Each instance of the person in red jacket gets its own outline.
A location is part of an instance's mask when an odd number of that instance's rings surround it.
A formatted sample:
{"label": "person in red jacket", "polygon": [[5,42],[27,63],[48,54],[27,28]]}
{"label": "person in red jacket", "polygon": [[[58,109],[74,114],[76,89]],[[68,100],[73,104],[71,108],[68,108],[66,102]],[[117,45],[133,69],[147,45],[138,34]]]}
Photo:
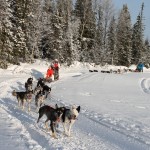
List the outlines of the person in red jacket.
{"label": "person in red jacket", "polygon": [[54,81],[54,66],[52,65],[50,66],[49,67],[46,74],[46,81],[50,82]]}
{"label": "person in red jacket", "polygon": [[58,61],[58,59],[55,59],[53,63],[54,67],[54,80],[58,80],[59,78],[59,73],[60,65]]}

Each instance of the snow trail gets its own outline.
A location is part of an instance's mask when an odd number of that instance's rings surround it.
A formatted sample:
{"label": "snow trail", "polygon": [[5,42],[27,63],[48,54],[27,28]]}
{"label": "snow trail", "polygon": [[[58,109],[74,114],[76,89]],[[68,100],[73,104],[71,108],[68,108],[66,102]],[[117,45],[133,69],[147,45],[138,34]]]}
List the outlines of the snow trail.
{"label": "snow trail", "polygon": [[[140,74],[141,78],[140,86],[143,90],[139,95],[142,99],[144,94],[143,102],[136,100],[131,94],[135,92],[135,90],[140,91],[138,84],[138,78],[134,78],[131,84],[127,82],[131,80],[132,75],[138,76],[138,74],[129,74],[117,75],[96,73],[80,72],[68,74],[58,81],[48,85],[52,86],[52,90],[51,94],[45,102],[46,104],[55,106],[56,102],[60,106],[70,106],[74,104],[81,106],[81,112],[79,115],[78,119],[72,127],[71,137],[68,137],[63,134],[63,128],[61,123],[57,129],[58,139],[53,139],[51,136],[51,132],[46,132],[45,129],[44,122],[46,118],[44,116],[37,125],[36,122],[39,114],[35,112],[34,100],[32,101],[31,112],[28,112],[26,106],[24,111],[19,109],[16,98],[12,96],[11,92],[14,90],[21,91],[25,90],[24,85],[27,79],[31,74],[34,75],[34,79],[44,74],[37,69],[35,74],[31,66],[30,68],[25,65],[19,67],[15,67],[5,75],[5,79],[0,75],[0,116],[1,120],[0,131],[0,138],[2,150],[10,149],[17,150],[83,150],[150,150],[150,128],[146,121],[138,119],[138,120],[126,116],[122,114],[116,114],[116,112],[121,113],[119,107],[125,106],[127,113],[133,115],[135,109],[139,111],[134,115],[140,114],[144,116],[148,111],[150,107],[147,106],[148,100],[145,95],[149,94],[150,88],[149,90],[150,83],[148,78],[142,78],[142,74]],[[127,81],[126,82],[118,95],[113,95],[117,87],[123,79]],[[131,85],[138,85],[132,92],[123,91]],[[109,84],[113,85],[111,94]],[[100,110],[93,106],[94,102]],[[113,113],[112,109],[117,109],[117,111]],[[35,86],[37,81],[33,81]],[[96,86],[97,84],[99,88],[97,90]],[[112,84],[117,81],[116,85]],[[129,95],[132,97],[130,100]],[[102,107],[103,105],[103,110],[101,111]],[[147,114],[147,119],[149,119]]]}

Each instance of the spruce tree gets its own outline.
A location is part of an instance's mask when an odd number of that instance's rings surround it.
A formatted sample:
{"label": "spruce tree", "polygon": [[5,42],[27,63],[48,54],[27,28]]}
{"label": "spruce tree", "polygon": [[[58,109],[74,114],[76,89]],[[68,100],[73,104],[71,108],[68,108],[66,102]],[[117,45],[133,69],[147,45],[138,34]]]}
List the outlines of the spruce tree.
{"label": "spruce tree", "polygon": [[107,54],[107,59],[108,63],[113,65],[116,64],[117,57],[116,48],[116,22],[114,17],[113,16],[109,26],[108,35],[108,48],[107,52],[106,56]]}
{"label": "spruce tree", "polygon": [[40,19],[42,27],[40,29],[41,35],[39,47],[43,56],[42,56],[43,58],[54,59],[55,55],[54,57],[55,49],[55,45],[54,43],[56,39],[54,37],[54,32],[52,28],[53,28],[53,22],[55,15],[56,9],[56,5],[53,0],[44,0],[42,4],[41,11],[41,17]]}
{"label": "spruce tree", "polygon": [[143,2],[141,9],[141,11],[137,17],[136,23],[135,23],[133,27],[132,42],[132,63],[136,64],[140,61],[143,61],[144,44],[144,32],[143,17],[143,12],[144,4]]}
{"label": "spruce tree", "polygon": [[96,30],[95,45],[95,62],[98,64],[102,63],[103,59],[103,46],[104,48],[103,42],[104,44],[103,39],[104,32],[103,23],[103,15],[102,6],[100,5],[98,5],[98,9],[96,15],[97,13],[97,17],[96,21],[97,23],[96,27],[97,26]]}
{"label": "spruce tree", "polygon": [[10,64],[13,57],[12,56],[13,46],[14,46],[12,41],[13,41],[14,38],[12,34],[12,24],[10,19],[11,15],[11,13],[10,4],[8,0],[1,0],[1,4],[0,9],[1,12],[0,17],[0,67],[5,68],[7,67],[7,63],[10,62]]}
{"label": "spruce tree", "polygon": [[131,63],[131,55],[132,45],[131,41],[132,35],[131,22],[130,13],[129,13],[127,5],[123,5],[123,7],[120,14],[118,19],[117,30],[117,43],[116,47],[118,55],[117,58],[118,56],[117,64],[120,65],[129,66]]}
{"label": "spruce tree", "polygon": [[147,38],[144,43],[144,48],[143,55],[143,59],[144,61],[143,62],[148,69],[150,66],[150,43],[148,39],[149,38]]}
{"label": "spruce tree", "polygon": [[59,2],[58,0],[57,8],[59,12],[61,19],[62,17],[61,22],[61,27],[63,28],[61,28],[63,35],[62,33],[62,38],[64,39],[62,43],[61,42],[61,47],[63,48],[59,49],[61,58],[62,61],[68,63],[66,64],[71,64],[71,63],[73,60],[73,58],[75,55],[73,51],[74,44],[73,43],[73,33],[72,33],[75,27],[73,27],[74,25],[73,26],[73,21],[71,16],[73,11],[73,7],[72,0],[60,0]]}
{"label": "spruce tree", "polygon": [[96,22],[95,15],[93,9],[92,0],[86,0],[80,1],[82,0],[77,0],[75,6],[75,12],[76,16],[80,19],[79,32],[80,37],[79,37],[81,45],[81,61],[88,61],[92,62],[94,58],[94,49],[93,45],[94,45],[95,34],[96,26]]}
{"label": "spruce tree", "polygon": [[16,62],[19,60],[17,59],[22,59],[22,61],[27,61],[28,58],[30,54],[29,53],[27,45],[27,39],[26,34],[27,28],[26,24],[27,18],[28,2],[29,2],[28,0],[24,1],[20,0],[10,0],[11,4],[12,13],[12,17],[11,19],[13,26],[13,35],[15,38],[14,42],[13,40],[14,45],[13,50],[14,62]]}

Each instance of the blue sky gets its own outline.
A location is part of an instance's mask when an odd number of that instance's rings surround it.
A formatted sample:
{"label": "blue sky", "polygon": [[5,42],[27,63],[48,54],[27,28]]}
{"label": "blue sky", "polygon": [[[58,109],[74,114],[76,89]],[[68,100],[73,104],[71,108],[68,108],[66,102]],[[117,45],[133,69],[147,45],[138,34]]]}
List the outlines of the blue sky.
{"label": "blue sky", "polygon": [[145,33],[145,38],[147,38],[147,36],[150,40],[150,0],[112,0],[114,4],[116,9],[118,10],[122,9],[123,4],[127,4],[127,6],[128,6],[131,17],[132,23],[133,24],[135,23],[137,15],[138,15],[141,9],[142,2],[144,2],[144,17]]}

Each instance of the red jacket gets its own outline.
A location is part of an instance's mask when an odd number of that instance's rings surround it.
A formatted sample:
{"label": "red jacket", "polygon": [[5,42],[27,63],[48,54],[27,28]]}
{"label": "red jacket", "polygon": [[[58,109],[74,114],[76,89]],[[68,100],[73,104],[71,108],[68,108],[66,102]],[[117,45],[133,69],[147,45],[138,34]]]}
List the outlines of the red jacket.
{"label": "red jacket", "polygon": [[47,78],[51,77],[54,73],[53,69],[49,68],[47,71],[46,78]]}

